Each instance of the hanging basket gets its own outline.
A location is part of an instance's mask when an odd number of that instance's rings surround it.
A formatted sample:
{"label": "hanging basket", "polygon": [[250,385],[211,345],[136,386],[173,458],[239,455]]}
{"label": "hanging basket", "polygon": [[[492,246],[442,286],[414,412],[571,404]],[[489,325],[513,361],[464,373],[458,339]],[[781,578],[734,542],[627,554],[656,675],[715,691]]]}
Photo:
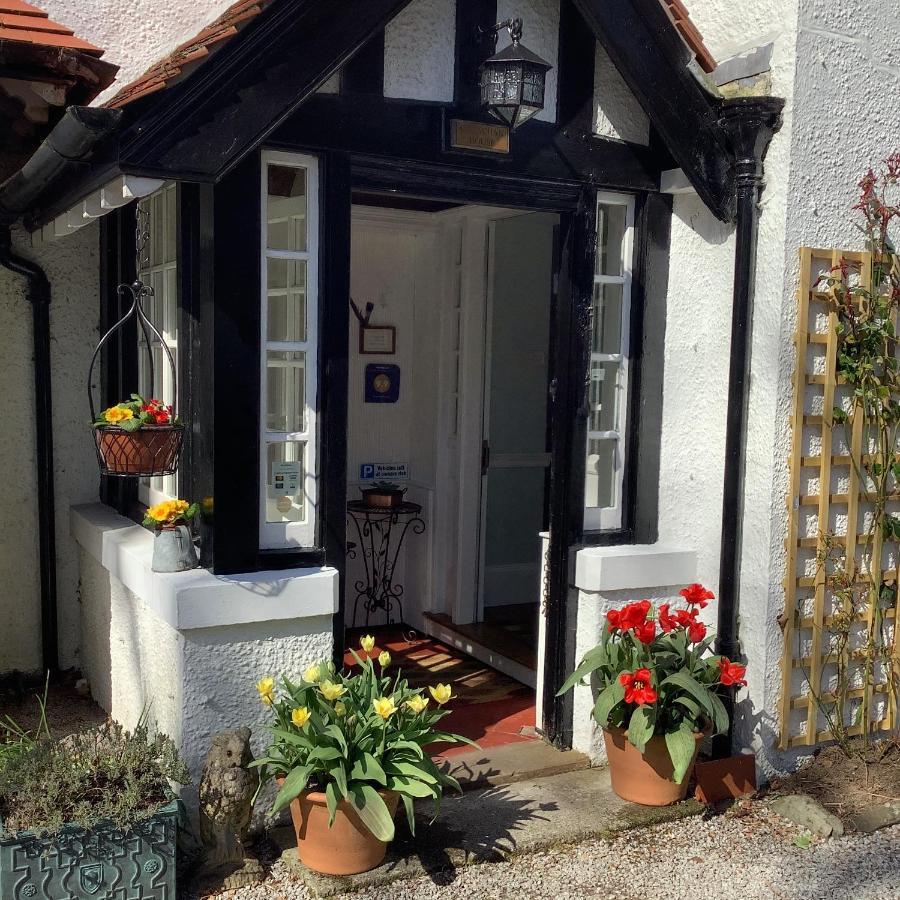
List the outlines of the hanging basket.
{"label": "hanging basket", "polygon": [[128,432],[117,426],[100,427],[95,430],[95,440],[101,474],[116,476],[148,477],[173,474],[176,470],[184,433],[184,425],[168,425],[164,426],[145,426],[135,431]]}
{"label": "hanging basket", "polygon": [[[150,477],[170,475],[176,472],[184,435],[184,426],[178,418],[175,407],[178,399],[176,366],[171,352],[160,332],[146,314],[143,302],[153,296],[153,289],[138,278],[132,285],[122,284],[117,287],[120,297],[130,296],[130,303],[126,312],[103,336],[96,347],[89,367],[87,390],[99,466],[102,475],[124,477]],[[155,380],[153,346],[157,343],[163,351],[171,373],[172,405],[166,407],[162,401],[151,399],[148,406],[137,394],[118,406],[126,408],[127,418],[140,420],[140,427],[127,429],[105,421],[112,408],[98,420],[93,393],[93,372],[104,346],[132,317],[144,336],[149,365],[150,398],[154,396]],[[138,207],[135,241],[136,253],[135,269],[140,272],[142,257],[149,238],[146,213]],[[164,424],[154,424],[154,411],[162,412]],[[112,422],[123,420],[121,416]]]}

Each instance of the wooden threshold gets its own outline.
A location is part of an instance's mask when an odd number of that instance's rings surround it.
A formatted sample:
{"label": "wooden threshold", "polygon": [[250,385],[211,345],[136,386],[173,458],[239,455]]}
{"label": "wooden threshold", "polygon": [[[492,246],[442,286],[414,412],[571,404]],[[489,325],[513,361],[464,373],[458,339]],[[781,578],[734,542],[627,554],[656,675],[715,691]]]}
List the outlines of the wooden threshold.
{"label": "wooden threshold", "polygon": [[536,651],[519,641],[506,629],[487,623],[455,624],[447,614],[424,613],[425,629],[427,634],[463,652],[532,688],[536,687]]}

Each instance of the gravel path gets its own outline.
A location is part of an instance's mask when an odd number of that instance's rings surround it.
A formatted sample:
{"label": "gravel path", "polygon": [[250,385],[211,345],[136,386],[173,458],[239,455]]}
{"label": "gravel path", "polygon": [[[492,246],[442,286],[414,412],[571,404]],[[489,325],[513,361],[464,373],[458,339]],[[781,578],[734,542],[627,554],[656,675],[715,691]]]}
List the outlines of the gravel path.
{"label": "gravel path", "polygon": [[[347,895],[339,900],[521,900],[522,896],[571,900],[602,897],[611,900],[735,900],[900,900],[900,825],[867,836],[855,835],[814,843],[806,850],[793,843],[800,831],[758,803],[745,803],[736,815],[728,814],[704,820],[694,818],[623,834],[610,841],[594,840],[575,846],[554,849],[495,864],[476,866]],[[291,880],[278,862],[265,883],[256,887],[218,895],[223,900],[309,900],[310,895],[303,885]]]}

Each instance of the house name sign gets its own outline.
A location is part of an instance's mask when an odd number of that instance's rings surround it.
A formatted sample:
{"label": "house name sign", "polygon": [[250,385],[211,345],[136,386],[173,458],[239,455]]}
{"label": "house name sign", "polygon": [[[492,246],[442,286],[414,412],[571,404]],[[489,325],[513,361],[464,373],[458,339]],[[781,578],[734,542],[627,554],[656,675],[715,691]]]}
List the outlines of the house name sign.
{"label": "house name sign", "polygon": [[510,135],[508,126],[456,119],[452,119],[450,123],[450,144],[453,149],[484,152],[507,155],[510,151]]}

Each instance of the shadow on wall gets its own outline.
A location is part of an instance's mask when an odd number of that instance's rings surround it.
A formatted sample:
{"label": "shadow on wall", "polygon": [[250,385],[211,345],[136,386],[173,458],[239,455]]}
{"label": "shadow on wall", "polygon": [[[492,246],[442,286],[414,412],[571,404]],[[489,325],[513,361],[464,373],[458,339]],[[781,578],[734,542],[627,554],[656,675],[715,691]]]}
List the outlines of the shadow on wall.
{"label": "shadow on wall", "polygon": [[710,246],[719,246],[726,243],[731,237],[734,231],[734,227],[718,220],[706,207],[697,194],[692,192],[687,194],[679,194],[675,196],[673,207],[673,215]]}

